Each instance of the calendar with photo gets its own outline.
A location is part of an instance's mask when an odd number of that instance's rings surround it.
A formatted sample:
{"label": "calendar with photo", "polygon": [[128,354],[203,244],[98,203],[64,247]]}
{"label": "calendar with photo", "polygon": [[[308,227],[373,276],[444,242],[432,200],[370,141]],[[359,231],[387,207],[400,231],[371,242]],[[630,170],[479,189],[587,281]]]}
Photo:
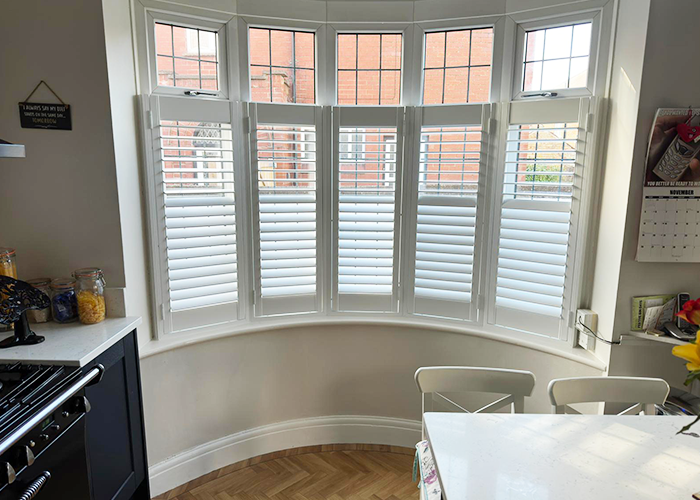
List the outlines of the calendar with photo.
{"label": "calendar with photo", "polygon": [[650,136],[645,167],[643,199],[637,255],[637,262],[700,262],[700,108],[662,108],[657,111]]}

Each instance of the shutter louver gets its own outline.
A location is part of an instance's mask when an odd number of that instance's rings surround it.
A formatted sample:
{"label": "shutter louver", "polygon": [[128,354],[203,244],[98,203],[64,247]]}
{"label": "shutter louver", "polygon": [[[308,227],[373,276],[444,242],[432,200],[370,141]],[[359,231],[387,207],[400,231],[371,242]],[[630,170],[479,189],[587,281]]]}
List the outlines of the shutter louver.
{"label": "shutter louver", "polygon": [[337,266],[337,310],[380,311],[391,311],[396,309],[397,263],[397,188],[400,150],[399,131],[397,126],[373,126],[370,121],[368,126],[340,126],[337,135],[337,169],[336,173],[337,211],[337,246],[336,250]]}
{"label": "shutter louver", "polygon": [[572,216],[580,188],[583,162],[582,132],[575,121],[511,124],[507,132],[499,240],[495,303],[497,324],[556,337],[561,335],[567,311],[569,269],[573,241]]}
{"label": "shutter louver", "polygon": [[234,132],[232,126],[230,102],[212,104],[194,112],[188,107],[187,98],[152,98],[154,118],[152,135],[154,146],[154,164],[156,168],[156,192],[162,224],[158,229],[163,236],[164,246],[163,264],[167,271],[167,279],[164,285],[167,300],[169,304],[167,322],[169,331],[179,331],[238,319],[238,279],[236,202],[234,176]]}
{"label": "shutter louver", "polygon": [[267,315],[300,312],[313,312],[317,310],[318,274],[317,242],[318,234],[318,210],[317,133],[314,120],[318,109],[305,106],[303,116],[309,116],[309,122],[302,125],[267,123],[275,120],[278,107],[274,105],[253,105],[252,109],[255,126],[255,156],[256,166],[255,195],[257,199],[257,215],[258,241],[256,246],[259,302],[256,311],[258,315]]}

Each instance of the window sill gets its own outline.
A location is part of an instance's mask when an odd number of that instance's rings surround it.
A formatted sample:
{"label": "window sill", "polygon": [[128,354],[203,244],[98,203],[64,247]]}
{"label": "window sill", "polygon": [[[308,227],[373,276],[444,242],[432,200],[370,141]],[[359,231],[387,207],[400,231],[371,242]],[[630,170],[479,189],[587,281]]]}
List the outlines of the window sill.
{"label": "window sill", "polygon": [[332,315],[322,316],[289,316],[250,321],[245,320],[237,323],[220,325],[205,332],[200,331],[169,334],[158,340],[152,340],[140,347],[140,358],[143,359],[169,351],[209,341],[235,336],[288,328],[307,326],[380,325],[399,326],[430,329],[438,331],[478,337],[536,350],[589,366],[602,371],[606,370],[606,365],[591,353],[581,348],[574,348],[565,342],[507,330],[491,331],[477,325],[466,325],[448,320],[435,320],[430,318],[417,316],[391,316],[385,315],[381,317]]}

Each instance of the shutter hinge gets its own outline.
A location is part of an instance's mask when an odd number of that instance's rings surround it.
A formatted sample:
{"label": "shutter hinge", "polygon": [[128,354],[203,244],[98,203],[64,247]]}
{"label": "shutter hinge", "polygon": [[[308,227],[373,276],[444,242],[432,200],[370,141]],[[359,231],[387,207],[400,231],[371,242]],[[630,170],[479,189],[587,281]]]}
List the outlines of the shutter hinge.
{"label": "shutter hinge", "polygon": [[586,120],[585,127],[586,132],[591,132],[593,125],[594,121],[594,117],[592,113],[588,113],[586,116]]}
{"label": "shutter hinge", "polygon": [[162,303],[160,309],[160,319],[163,320],[164,320],[165,314],[165,304]]}
{"label": "shutter hinge", "polygon": [[480,311],[483,311],[485,307],[485,297],[483,294],[479,294],[477,300],[477,306]]}
{"label": "shutter hinge", "polygon": [[568,328],[573,328],[575,323],[575,319],[576,313],[575,311],[570,311],[569,314]]}
{"label": "shutter hinge", "polygon": [[250,121],[249,117],[244,117],[242,121],[243,131],[245,134],[249,134],[250,132]]}
{"label": "shutter hinge", "polygon": [[149,124],[151,129],[155,128],[155,125],[153,121],[153,114],[151,110],[148,110],[147,113],[147,120]]}
{"label": "shutter hinge", "polygon": [[256,303],[256,295],[255,290],[251,290],[251,297],[252,303],[255,307]]}
{"label": "shutter hinge", "polygon": [[496,129],[496,119],[492,117],[487,120],[486,125],[486,134],[488,135],[492,133],[492,131]]}

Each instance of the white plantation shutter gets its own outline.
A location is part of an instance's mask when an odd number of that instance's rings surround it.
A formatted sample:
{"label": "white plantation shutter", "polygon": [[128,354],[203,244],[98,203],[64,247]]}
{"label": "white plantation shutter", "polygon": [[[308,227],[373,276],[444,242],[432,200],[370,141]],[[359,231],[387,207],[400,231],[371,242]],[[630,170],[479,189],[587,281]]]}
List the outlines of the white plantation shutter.
{"label": "white plantation shutter", "polygon": [[321,272],[323,259],[319,252],[321,198],[320,193],[321,172],[319,167],[321,160],[322,111],[320,107],[295,105],[250,104],[254,246],[256,298],[255,303],[256,316],[263,316],[288,313],[316,312],[321,309],[322,288]]}
{"label": "white plantation shutter", "polygon": [[411,232],[412,246],[408,260],[415,264],[406,270],[413,296],[409,303],[410,313],[461,319],[476,319],[477,306],[475,296],[478,289],[478,273],[473,270],[479,268],[481,236],[481,224],[477,225],[483,216],[483,184],[478,176],[484,165],[485,126],[489,118],[490,107],[486,105],[462,105],[415,108],[415,137],[421,138],[416,143],[417,170],[413,171],[407,186],[413,193]]}
{"label": "white plantation shutter", "polygon": [[572,283],[582,182],[586,133],[584,129],[588,116],[590,99],[563,99],[543,102],[515,102],[510,105],[506,135],[505,159],[502,178],[502,200],[497,243],[497,267],[495,275],[495,305],[492,321],[498,325],[557,338],[565,338],[569,313],[572,309]]}
{"label": "white plantation shutter", "polygon": [[189,98],[171,97],[150,97],[150,133],[155,171],[151,172],[158,225],[153,229],[158,235],[158,247],[161,288],[160,299],[163,305],[163,319],[166,333],[221,323],[238,319],[238,249],[234,163],[234,149],[236,129],[236,111],[232,103],[225,101],[193,101]]}
{"label": "white plantation shutter", "polygon": [[401,167],[403,153],[403,108],[333,108],[334,157],[333,290],[333,310],[340,311],[394,312],[398,310],[398,281]]}

